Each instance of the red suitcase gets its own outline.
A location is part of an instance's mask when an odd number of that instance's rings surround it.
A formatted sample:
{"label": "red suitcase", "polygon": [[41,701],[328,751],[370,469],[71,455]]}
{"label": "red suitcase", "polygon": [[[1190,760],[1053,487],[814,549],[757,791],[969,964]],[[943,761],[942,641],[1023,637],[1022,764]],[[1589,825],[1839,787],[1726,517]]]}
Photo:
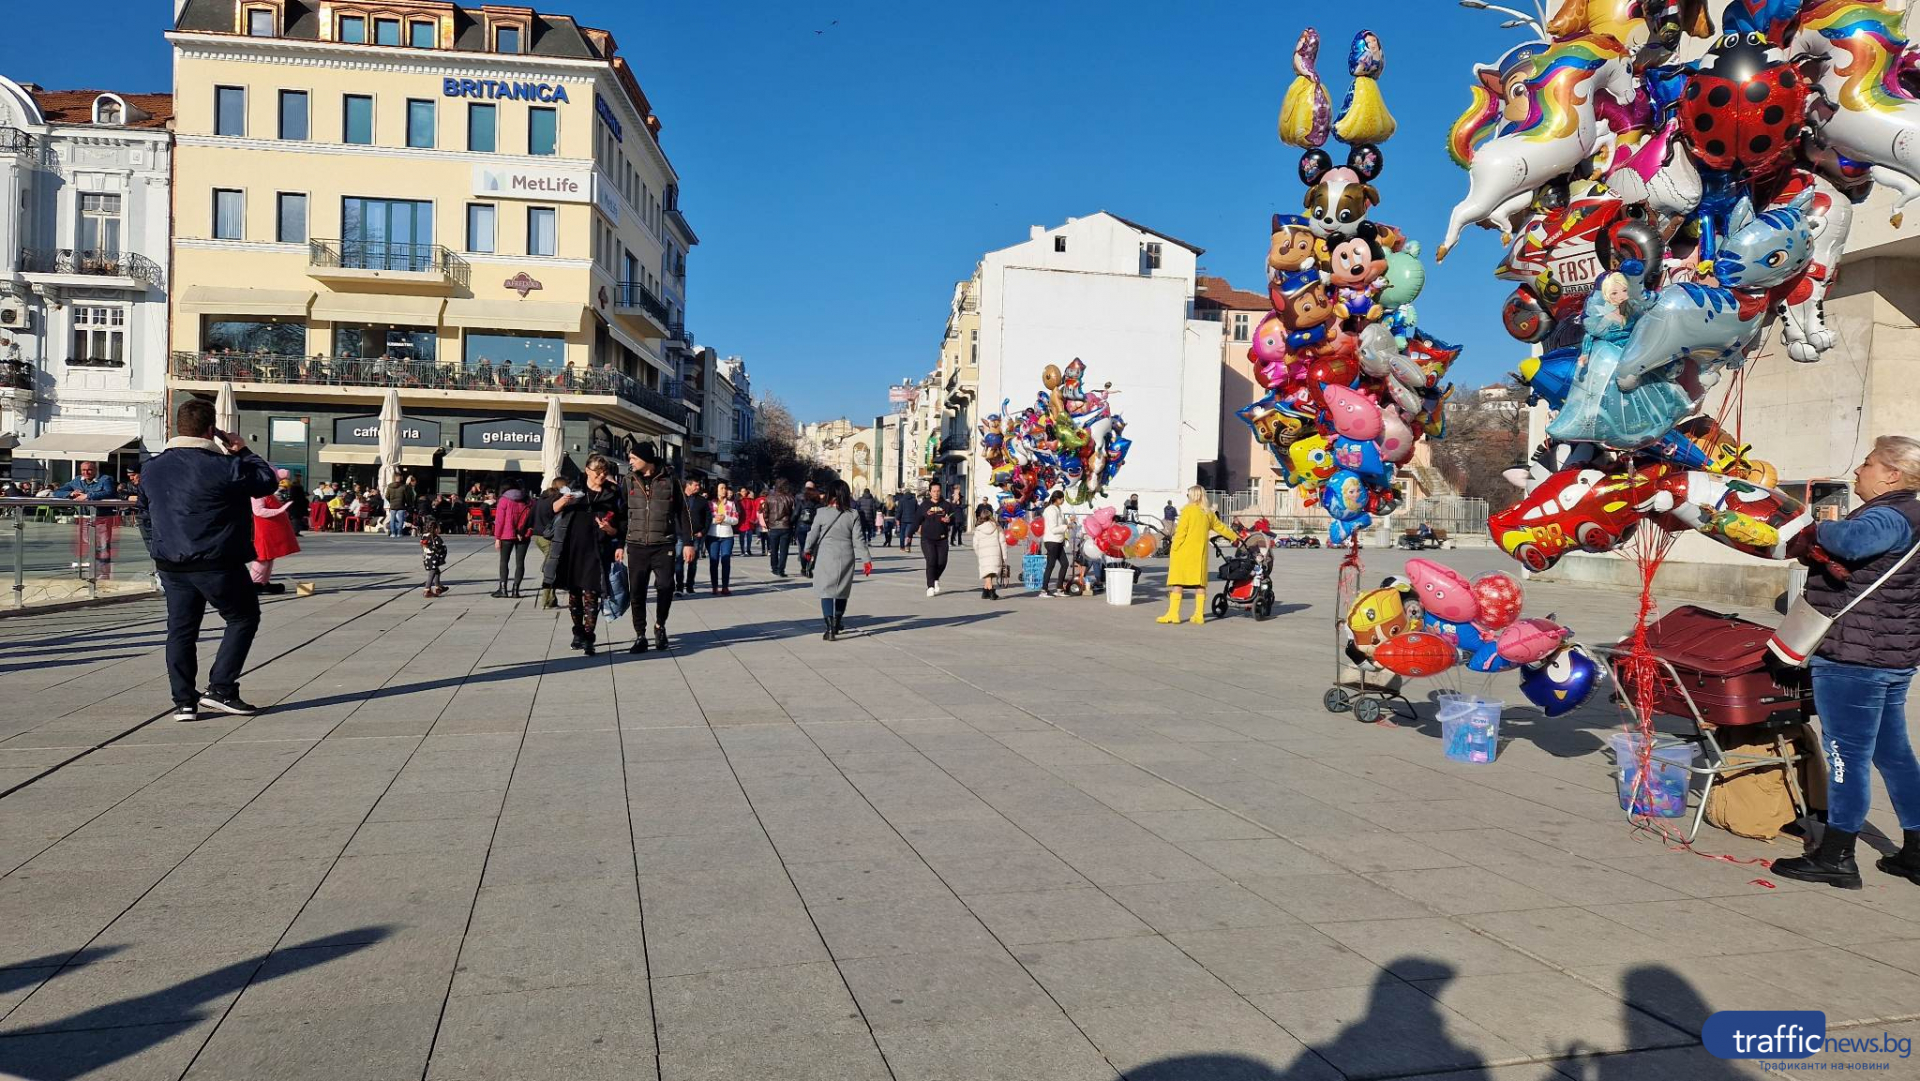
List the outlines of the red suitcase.
{"label": "red suitcase", "polygon": [[[1798,673],[1786,673],[1793,683],[1783,683],[1765,663],[1766,645],[1773,629],[1729,614],[1713,612],[1694,606],[1681,606],[1647,627],[1647,640],[1654,654],[1671,664],[1672,676],[1661,668],[1656,679],[1654,712],[1689,718],[1695,712],[1687,707],[1690,697],[1702,723],[1725,727],[1804,721],[1812,712],[1811,685]],[[1613,646],[1623,655],[1614,665],[1622,696],[1631,703],[1635,695],[1635,679],[1623,657],[1632,647],[1631,637]],[[1685,695],[1674,684],[1676,678]]]}

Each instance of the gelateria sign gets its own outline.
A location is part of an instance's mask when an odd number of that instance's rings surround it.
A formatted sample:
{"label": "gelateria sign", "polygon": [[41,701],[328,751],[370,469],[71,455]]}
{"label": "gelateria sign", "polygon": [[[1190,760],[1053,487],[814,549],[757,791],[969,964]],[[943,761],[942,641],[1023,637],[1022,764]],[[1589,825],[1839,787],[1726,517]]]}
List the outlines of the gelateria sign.
{"label": "gelateria sign", "polygon": [[[334,421],[334,443],[348,445],[378,445],[381,419],[377,415],[341,418]],[[441,425],[437,422],[403,417],[400,423],[403,447],[439,447],[441,438]]]}
{"label": "gelateria sign", "polygon": [[544,426],[540,423],[519,419],[501,419],[461,424],[460,447],[470,449],[540,450],[544,441]]}
{"label": "gelateria sign", "polygon": [[472,170],[472,194],[494,198],[522,199],[549,202],[566,202],[585,203],[594,200],[590,169],[576,169],[481,165],[473,165]]}
{"label": "gelateria sign", "polygon": [[463,79],[450,77],[443,80],[443,96],[497,100],[523,100],[560,103],[571,103],[565,85],[546,83],[520,82],[483,79]]}

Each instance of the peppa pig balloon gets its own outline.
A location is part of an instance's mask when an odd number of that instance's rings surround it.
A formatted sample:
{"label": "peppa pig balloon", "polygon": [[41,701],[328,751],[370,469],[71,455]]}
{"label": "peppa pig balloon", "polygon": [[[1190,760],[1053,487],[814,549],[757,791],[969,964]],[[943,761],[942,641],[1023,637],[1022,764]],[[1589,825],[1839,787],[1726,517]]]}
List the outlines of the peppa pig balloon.
{"label": "peppa pig balloon", "polygon": [[1406,572],[1415,594],[1425,610],[1448,622],[1465,624],[1473,622],[1479,616],[1479,605],[1468,579],[1451,568],[1428,559],[1418,558],[1407,561]]}
{"label": "peppa pig balloon", "polygon": [[1493,571],[1484,573],[1472,579],[1472,588],[1480,609],[1480,615],[1476,621],[1483,631],[1495,636],[1518,619],[1522,606],[1522,589],[1518,581],[1505,572]]}
{"label": "peppa pig balloon", "polygon": [[1344,386],[1328,385],[1322,394],[1331,426],[1339,435],[1356,440],[1373,441],[1381,435],[1383,429],[1380,406],[1365,394]]}

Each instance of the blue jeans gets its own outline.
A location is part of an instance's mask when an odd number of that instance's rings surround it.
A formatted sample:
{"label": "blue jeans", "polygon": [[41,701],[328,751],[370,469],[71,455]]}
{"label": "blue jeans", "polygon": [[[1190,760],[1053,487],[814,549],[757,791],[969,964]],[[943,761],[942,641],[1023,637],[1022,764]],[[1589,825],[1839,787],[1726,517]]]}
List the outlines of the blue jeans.
{"label": "blue jeans", "polygon": [[730,586],[730,566],[734,539],[730,537],[716,537],[708,539],[707,549],[708,553],[710,589],[716,589]]}
{"label": "blue jeans", "polygon": [[403,535],[406,523],[407,513],[404,509],[389,510],[387,522],[387,532],[390,537],[398,537]]}
{"label": "blue jeans", "polygon": [[1880,772],[1902,830],[1920,830],[1920,765],[1908,735],[1904,706],[1914,669],[1889,669],[1837,663],[1816,656],[1811,665],[1813,691],[1828,760],[1830,787],[1829,826],[1855,834],[1863,828],[1871,801],[1871,766]]}
{"label": "blue jeans", "polygon": [[791,530],[783,528],[770,528],[767,533],[766,545],[768,552],[771,571],[778,576],[786,577],[791,540]]}
{"label": "blue jeans", "polygon": [[211,605],[225,621],[225,629],[208,679],[208,691],[237,698],[238,682],[260,621],[260,601],[245,566],[220,570],[198,571],[157,571],[163,586],[167,617],[167,638],[165,657],[173,703],[177,705],[197,704],[196,678],[198,670],[197,643],[206,608]]}

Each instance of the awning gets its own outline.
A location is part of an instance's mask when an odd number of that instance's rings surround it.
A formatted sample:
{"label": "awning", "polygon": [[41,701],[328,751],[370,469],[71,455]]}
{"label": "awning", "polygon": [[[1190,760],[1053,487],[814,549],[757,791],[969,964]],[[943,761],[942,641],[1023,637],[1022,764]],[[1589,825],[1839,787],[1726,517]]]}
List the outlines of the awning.
{"label": "awning", "polygon": [[445,326],[481,329],[516,330],[572,333],[580,330],[585,309],[583,305],[508,300],[498,301],[455,299],[447,302],[442,321]]}
{"label": "awning", "polygon": [[321,448],[318,457],[320,462],[332,464],[373,465],[378,463],[378,450],[375,446],[331,444]]}
{"label": "awning", "polygon": [[312,318],[331,322],[368,323],[408,326],[433,327],[438,325],[444,299],[439,297],[370,293],[365,294],[326,292],[317,295],[313,303]]}
{"label": "awning", "polygon": [[227,315],[285,316],[306,316],[315,295],[312,291],[297,291],[199,285],[191,285],[185,290],[180,301],[181,309],[186,312]]}
{"label": "awning", "polygon": [[104,433],[62,433],[46,434],[22,441],[14,451],[15,456],[46,460],[93,461],[106,461],[116,452],[139,440],[138,434],[108,432]]}
{"label": "awning", "polygon": [[435,465],[437,457],[440,453],[440,449],[433,447],[403,447],[397,464],[401,466],[430,467]]}
{"label": "awning", "polygon": [[442,468],[500,472],[540,473],[542,467],[540,451],[536,448],[531,450],[485,449],[456,449],[446,452],[441,461]]}

